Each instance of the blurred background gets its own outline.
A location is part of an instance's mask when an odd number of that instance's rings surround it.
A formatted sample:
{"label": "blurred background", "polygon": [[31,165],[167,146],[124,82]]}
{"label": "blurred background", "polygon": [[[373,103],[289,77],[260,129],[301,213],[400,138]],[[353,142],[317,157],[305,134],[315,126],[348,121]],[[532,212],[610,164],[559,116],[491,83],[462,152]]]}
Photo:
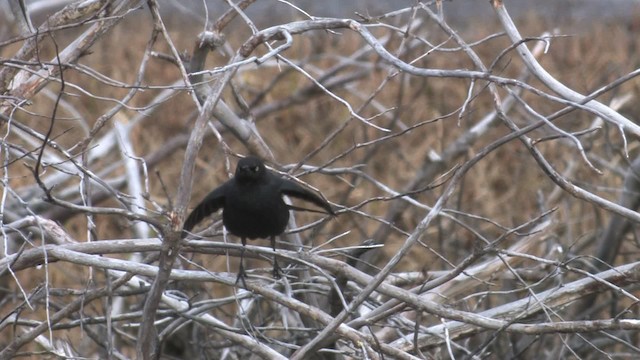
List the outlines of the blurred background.
{"label": "blurred background", "polygon": [[[110,269],[53,254],[45,267],[41,249],[44,244],[63,247],[71,244],[132,239],[131,248],[111,252],[89,246],[77,252],[137,263],[152,251],[141,240],[163,238],[160,225],[171,224],[187,143],[198,114],[197,91],[185,85],[186,74],[209,69],[197,82],[213,89],[230,60],[257,30],[316,17],[349,18],[361,22],[398,61],[423,69],[483,71],[453,35],[465,41],[492,75],[513,81],[491,89],[488,82],[463,76],[422,76],[403,71],[381,58],[359,34],[346,28],[306,31],[293,36],[291,47],[259,64],[252,62],[240,66],[220,98],[232,113],[229,119],[212,116],[194,166],[193,185],[187,211],[232,174],[239,156],[262,150],[273,169],[313,186],[342,211],[334,220],[314,213],[296,212],[294,231],[279,240],[279,248],[337,259],[374,276],[414,233],[421,238],[386,279],[448,308],[491,316],[488,312],[589,277],[614,266],[633,265],[638,257],[637,228],[594,201],[587,201],[561,189],[518,138],[494,145],[513,132],[495,113],[496,95],[503,103],[506,117],[521,129],[546,119],[554,122],[527,132],[544,158],[566,180],[600,198],[636,210],[637,136],[547,87],[523,63],[489,1],[462,0],[422,3],[411,1],[257,1],[219,30],[225,39],[197,69],[195,60],[200,33],[212,27],[230,6],[223,1],[158,1],[160,18],[155,18],[145,2],[105,1],[93,12],[59,24],[50,21],[69,1],[26,1],[33,28],[55,26],[55,32],[38,37],[29,31],[22,12],[8,2],[0,2],[0,58],[3,182],[3,258],[0,262],[0,349],[17,357],[14,346],[33,358],[49,356],[133,358],[145,288],[123,287],[62,318],[50,333],[37,327],[91,290],[105,288],[116,277]],[[640,64],[640,1],[504,1],[520,34],[545,70],[561,83],[585,96],[608,86],[596,99],[637,124],[640,84],[634,75]],[[637,327],[525,334],[485,328],[456,328],[453,322],[407,305],[358,329],[409,354],[426,358],[567,358],[634,357],[638,355]],[[282,317],[274,299],[257,299],[246,312],[239,310],[241,300],[251,296],[220,280],[171,281],[171,289],[181,291],[194,307],[288,358],[327,324],[304,322],[295,310]],[[620,278],[614,289],[585,304],[576,298],[605,289],[584,287],[539,311],[505,313],[495,317],[528,324],[637,318],[637,287]],[[164,307],[159,326],[165,358],[233,358],[257,356],[219,333],[219,326],[201,323]],[[185,246],[175,269],[235,274],[238,257],[226,255],[216,242],[239,242],[231,236],[224,237],[219,215],[201,227],[214,250]],[[335,317],[333,286],[318,270],[303,278],[303,265],[295,262],[290,266],[293,297],[318,296],[318,308]],[[65,65],[64,90],[53,60],[57,53],[83,44],[78,40],[108,14],[118,20]],[[457,168],[486,152],[459,181],[441,213],[423,230],[419,224],[442,195]],[[322,358],[366,358],[356,345],[342,337],[316,355]],[[283,290],[270,276],[269,256],[255,255],[250,267],[264,284]],[[424,285],[462,265],[469,272],[435,288]],[[427,338],[444,322],[451,325],[454,350],[442,339]],[[336,277],[347,303],[364,285]],[[255,130],[263,145],[254,145],[224,121]],[[376,293],[363,305],[362,315],[380,307],[391,295]],[[420,351],[400,341],[413,341],[414,330],[423,339]],[[353,254],[351,249],[374,243],[382,247]],[[49,201],[33,169],[58,201]],[[34,341],[16,345],[20,334],[34,334]],[[260,44],[250,55],[263,56],[271,50]],[[30,40],[37,38],[36,50],[25,51]],[[41,150],[45,135],[55,142]],[[250,244],[268,248],[268,241],[257,240]],[[47,226],[52,226],[65,236],[57,238]],[[242,316],[250,316],[252,327],[248,330]],[[167,32],[153,32],[161,23]],[[313,263],[335,277],[333,270]],[[154,277],[137,274],[150,282]]]}

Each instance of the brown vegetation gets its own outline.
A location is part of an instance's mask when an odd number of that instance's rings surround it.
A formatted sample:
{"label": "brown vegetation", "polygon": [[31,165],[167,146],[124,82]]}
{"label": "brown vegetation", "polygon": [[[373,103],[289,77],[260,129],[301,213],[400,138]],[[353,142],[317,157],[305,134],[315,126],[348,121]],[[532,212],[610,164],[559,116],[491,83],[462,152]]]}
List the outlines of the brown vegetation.
{"label": "brown vegetation", "polygon": [[[401,358],[379,343],[419,358],[481,358],[600,357],[603,353],[637,351],[609,334],[631,342],[640,325],[614,322],[612,318],[635,319],[638,312],[630,276],[610,279],[619,289],[614,308],[611,294],[598,297],[596,311],[585,318],[575,311],[581,303],[569,295],[530,315],[502,314],[494,319],[508,322],[503,328],[458,314],[490,317],[486,311],[543,293],[588,276],[576,269],[600,272],[589,260],[612,214],[599,203],[577,198],[554,183],[517,137],[483,156],[455,185],[455,191],[428,227],[419,233],[419,224],[445,192],[460,167],[512,132],[500,119],[440,165],[436,161],[496,107],[487,82],[466,77],[427,77],[401,72],[374,52],[357,32],[342,28],[310,31],[294,36],[291,48],[259,65],[253,63],[240,67],[220,97],[243,122],[252,121],[273,156],[270,165],[317,188],[342,211],[335,220],[313,213],[296,212],[297,226],[318,222],[310,229],[290,235],[279,244],[293,269],[286,287],[270,278],[268,241],[251,242],[253,276],[248,294],[234,285],[238,247],[224,248],[223,240],[235,245],[236,238],[223,239],[220,224],[205,233],[211,245],[184,243],[173,270],[196,270],[204,277],[168,281],[168,288],[182,291],[182,312],[164,302],[155,314],[166,357],[212,358],[249,356],[246,348],[260,344],[288,357],[310,342],[327,323],[286,299],[297,299],[335,318],[342,309],[337,288],[348,305],[367,285],[356,268],[372,275],[385,266],[412,234],[422,236],[384,282],[417,291],[428,281],[444,275],[476,254],[467,271],[472,277],[452,279],[423,297],[443,308],[460,311],[448,317],[380,288],[364,302],[372,310],[394,298],[405,305],[366,324],[352,325],[356,313],[343,322],[376,341],[361,346],[342,330],[321,345],[320,357],[364,358],[369,357]],[[192,91],[186,87],[166,39],[160,33],[141,80],[140,90],[100,128],[95,125],[132,90],[154,28],[148,9],[128,15],[64,71],[65,91],[56,105],[62,82],[50,81],[19,105],[8,84],[0,84],[2,120],[3,240],[8,253],[0,261],[0,355],[22,353],[91,357],[134,358],[140,345],[136,339],[149,284],[158,280],[141,265],[138,276],[147,281],[147,289],[131,285],[109,290],[119,276],[101,266],[53,252],[33,252],[28,259],[6,257],[52,244],[67,251],[75,248],[52,233],[56,228],[78,243],[166,237],[179,229],[185,209],[176,206],[187,144],[199,115]],[[571,102],[572,111],[554,121],[554,126],[576,135],[597,172],[586,163],[575,143],[548,125],[525,134],[565,179],[602,198],[617,202],[628,166],[637,153],[637,134],[627,130],[625,144],[618,126]],[[598,23],[586,28],[578,26],[549,38],[548,52],[536,54],[541,65],[560,82],[582,94],[589,94],[636,70],[640,59],[638,37],[625,23]],[[411,24],[409,37],[389,26],[369,29],[391,54],[419,68],[479,70],[449,34],[423,12],[414,19],[408,14],[379,21],[402,29]],[[194,165],[190,207],[228,177],[239,155],[249,154],[251,145],[212,117]],[[512,43],[496,21],[481,20],[456,30],[487,67],[497,60],[492,75],[519,80],[548,95],[561,98],[528,72],[513,48],[498,58]],[[505,116],[521,128],[539,121],[521,103],[548,117],[568,104],[524,90]],[[37,71],[92,24],[46,34],[38,43],[39,52],[28,68]],[[178,15],[162,17],[175,50],[191,55],[202,26]],[[204,70],[224,66],[251,35],[238,17],[224,32],[228,47],[210,52]],[[632,120],[639,118],[637,79],[630,80],[597,97],[605,105],[631,95],[616,111]],[[58,147],[47,146],[38,172],[46,183],[53,198],[84,206],[84,210],[49,201],[33,176],[43,139],[19,134],[18,124],[45,136],[56,109],[56,118],[50,137]],[[136,265],[160,250],[161,241],[145,248],[140,241],[118,251],[76,249],[76,254],[104,254],[100,259],[121,259]],[[130,170],[124,166],[132,158],[149,189],[140,221],[134,221]],[[50,322],[55,330],[37,332],[38,338],[13,350],[17,337],[33,333],[35,327],[101,288],[107,290],[68,315]],[[562,24],[550,24],[533,15],[516,21],[523,37],[535,37]],[[16,33],[17,41],[0,40],[0,72],[17,65],[9,60],[26,41]],[[287,58],[348,103],[355,112],[388,133],[353,117],[347,108],[285,62]],[[612,266],[630,264],[637,260],[637,243],[628,236]],[[125,126],[140,117],[121,140],[133,147],[131,155],[109,142],[117,123]],[[393,208],[405,202],[387,190],[410,195],[414,202],[392,218]],[[385,247],[346,257],[370,238]],[[428,334],[444,323],[451,327],[450,339]],[[94,175],[119,192],[100,195],[105,188],[86,179]],[[497,86],[502,101],[520,86]],[[248,344],[220,329],[224,322],[236,335],[256,340]],[[237,308],[246,298],[256,300],[245,315]],[[413,330],[421,346],[401,345],[399,337],[414,341]],[[345,273],[327,260],[337,260],[351,265]],[[599,289],[593,286],[575,289],[582,297]],[[262,44],[251,55],[261,57],[270,51]],[[205,79],[213,89],[224,74]],[[417,181],[422,171],[432,171],[438,165],[438,172]],[[157,104],[157,96],[172,89],[171,96]],[[62,175],[79,167],[92,173]],[[115,308],[120,312],[107,322],[105,318]],[[566,321],[573,330],[552,326]],[[129,214],[104,213],[113,207]],[[588,321],[598,318],[611,322],[601,325]],[[89,159],[100,146],[111,147]],[[530,40],[529,50],[540,42]],[[211,129],[221,133],[221,143]]]}

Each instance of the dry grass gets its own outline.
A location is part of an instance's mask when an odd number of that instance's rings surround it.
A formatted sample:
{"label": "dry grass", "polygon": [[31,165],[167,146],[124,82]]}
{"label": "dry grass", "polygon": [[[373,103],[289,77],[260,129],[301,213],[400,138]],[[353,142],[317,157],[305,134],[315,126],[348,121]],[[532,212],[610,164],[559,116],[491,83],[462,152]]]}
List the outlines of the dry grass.
{"label": "dry grass", "polygon": [[[351,121],[324,149],[308,159],[308,164],[321,165],[344,153],[332,166],[339,167],[365,163],[364,172],[390,188],[401,191],[428,159],[429,151],[441,152],[494,107],[486,88],[458,120],[459,108],[467,96],[468,80],[409,77],[401,74],[393,77],[374,100],[394,110],[375,119],[376,124],[397,130],[449,114],[453,114],[373,146],[351,149],[356,145],[385,135],[351,118],[346,108],[320,92],[298,104],[254,118],[258,129],[280,164],[295,164],[316,149],[326,137],[345,122]],[[520,142],[514,141],[492,152],[470,171],[446,208],[484,218],[510,229],[536,217],[544,210],[557,207],[553,240],[536,255],[549,258],[553,246],[562,245],[566,254],[554,254],[560,259],[575,248],[580,255],[593,253],[589,242],[605,225],[610,213],[558,191]],[[589,93],[638,67],[640,41],[625,23],[609,23],[578,30],[572,36],[553,39],[549,52],[540,58],[542,65],[562,82],[581,93]],[[605,172],[600,176],[583,164],[576,149],[560,141],[542,142],[538,146],[561,174],[576,166],[567,176],[597,194],[612,200],[617,199],[625,165],[620,136],[616,129],[608,125],[584,143],[597,166]],[[93,52],[82,58],[81,63],[117,81],[133,83],[152,26],[145,14],[130,17],[94,46]],[[427,246],[416,247],[396,271],[448,270],[483,244],[473,233],[447,219],[441,219],[426,233]],[[132,131],[135,154],[145,157],[159,150],[177,135],[190,133],[195,110],[188,94],[184,91],[153,110],[152,114]],[[271,65],[244,69],[234,80],[247,101],[269,89],[262,100],[252,109],[289,98],[312,82],[300,75]],[[341,35],[320,34],[298,38],[284,56],[300,60],[309,69],[327,69],[339,62],[335,57],[351,54],[364,45],[355,34],[345,33]],[[355,245],[371,237],[382,224],[374,218],[385,216],[392,201],[372,201],[359,209],[370,217],[348,212],[314,232],[302,233],[302,238],[312,238],[315,245],[349,229],[352,233],[330,244],[337,247]],[[69,87],[65,99],[84,121],[63,110],[53,132],[52,138],[68,150],[77,144],[99,117],[115,104],[89,96]],[[327,198],[346,207],[386,194],[372,184],[352,176],[330,176],[315,173],[302,178],[322,191]],[[222,147],[211,135],[205,141],[196,164],[191,204],[197,203],[208,191],[228,178]],[[175,195],[184,152],[183,146],[149,168],[151,198],[169,211],[167,198],[154,172],[158,171],[171,196]],[[58,262],[47,267],[51,287],[83,290],[91,282],[100,283],[104,274],[81,266]],[[335,91],[357,109],[390,73],[381,66],[349,88]],[[54,102],[42,91],[27,109],[31,114],[20,112],[15,118],[37,131],[45,133]],[[135,238],[131,223],[120,217],[99,215],[95,217],[95,240]],[[99,98],[122,98],[128,90],[106,85],[70,69],[64,79]],[[143,83],[150,85],[169,85],[181,79],[174,64],[158,59],[150,61]],[[463,53],[434,53],[414,65],[423,67],[457,69],[474,67]],[[169,19],[170,33],[177,49],[191,51],[199,27],[176,19]],[[14,190],[35,185],[29,168],[34,162],[26,159],[9,165],[10,185]],[[484,220],[459,216],[463,223],[491,241],[505,234],[504,229]],[[231,287],[184,283],[181,287],[202,299],[234,294]],[[63,219],[61,225],[76,241],[87,241],[86,217],[79,213]],[[557,125],[572,132],[584,129],[594,116],[584,111],[575,111],[557,121]],[[510,42],[503,35],[474,48],[488,65]],[[501,124],[482,137],[456,163],[461,163],[508,132]],[[121,116],[131,118],[161,91],[147,88],[135,96]],[[496,24],[481,21],[460,32],[469,43],[498,31]],[[410,233],[427,212],[410,206],[393,225]],[[553,26],[532,15],[518,22],[523,36],[537,36]],[[470,300],[457,299],[448,305],[469,310],[482,301],[482,309],[510,299],[499,294]],[[188,255],[189,259],[212,271],[226,271],[227,256]],[[29,290],[45,282],[44,269],[33,269],[17,273],[21,286]],[[515,77],[523,67],[513,52],[501,60],[493,73]],[[391,231],[386,239],[385,256],[377,261],[382,266],[407,237],[402,231]],[[526,93],[522,97],[541,114],[550,114],[562,106]],[[626,93],[637,95],[639,83],[634,80],[599,98],[606,103],[615,96]],[[440,186],[416,195],[415,199],[432,206],[442,192]],[[233,153],[246,154],[247,149],[228,132],[222,130],[224,140]],[[617,262],[629,262],[637,258],[636,243],[628,241]],[[120,154],[111,151],[91,167],[95,171],[120,160]],[[431,23],[414,32],[435,34],[427,38],[436,42],[448,39]],[[633,120],[640,114],[637,100],[620,110]],[[61,47],[78,35],[75,29],[55,35]],[[509,115],[520,125],[531,123],[529,116],[518,110]],[[207,68],[223,64],[229,59],[217,53],[210,56]],[[236,49],[245,38],[233,33],[227,35],[231,48]],[[104,304],[93,302],[84,314],[102,314]],[[49,39],[41,49],[41,58],[51,58],[54,53]],[[6,314],[19,303],[17,299],[4,302],[0,314]],[[298,225],[319,219],[315,214],[299,214]],[[493,285],[479,286],[472,291],[499,290],[504,284],[498,281]],[[426,47],[420,46],[402,58],[407,61],[423,53]],[[11,135],[5,140],[32,150],[32,146]],[[380,111],[369,105],[359,114],[370,118]],[[0,47],[0,56],[9,57],[15,50],[15,46]],[[533,138],[549,136],[552,132],[543,128],[531,134]],[[42,319],[44,309],[39,307],[35,312],[28,311],[28,317]],[[81,337],[82,329],[67,330],[68,339]],[[18,293],[15,281],[8,281],[8,294]],[[65,304],[74,296],[55,298],[53,303]],[[218,309],[218,317],[232,322],[232,316]],[[392,50],[402,41],[398,36],[386,47]],[[375,66],[378,57],[369,54],[365,62]],[[168,53],[167,45],[162,43],[153,50]],[[118,206],[117,202],[109,199],[98,206]],[[6,331],[0,344],[10,340],[12,331]],[[239,111],[229,92],[224,98]],[[501,247],[507,247],[518,238],[512,236]],[[235,260],[230,260],[230,272],[237,268]],[[55,95],[60,86],[46,88]],[[269,267],[262,260],[251,265]],[[354,66],[343,70],[345,74],[358,69]],[[543,88],[534,78],[529,84]],[[124,174],[121,169],[109,176]]]}

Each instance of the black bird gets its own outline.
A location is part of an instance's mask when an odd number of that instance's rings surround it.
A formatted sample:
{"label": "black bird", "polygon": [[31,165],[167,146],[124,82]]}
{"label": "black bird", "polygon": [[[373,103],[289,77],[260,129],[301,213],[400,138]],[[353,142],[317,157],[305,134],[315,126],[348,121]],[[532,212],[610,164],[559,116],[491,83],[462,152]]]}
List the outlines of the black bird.
{"label": "black bird", "polygon": [[[282,234],[286,228],[289,218],[289,209],[294,208],[284,202],[282,196],[285,195],[311,202],[322,208],[331,215],[335,214],[330,204],[317,195],[294,182],[280,177],[266,169],[262,161],[256,157],[249,156],[240,160],[237,165],[235,176],[208,194],[188,216],[183,226],[183,238],[196,225],[203,219],[221,208],[223,209],[223,223],[226,229],[232,234],[240,237],[243,246],[239,271],[236,282],[246,276],[243,264],[244,247],[247,239],[270,238],[272,247],[275,253],[275,236]],[[278,279],[280,270],[277,260],[274,255],[273,276]]]}

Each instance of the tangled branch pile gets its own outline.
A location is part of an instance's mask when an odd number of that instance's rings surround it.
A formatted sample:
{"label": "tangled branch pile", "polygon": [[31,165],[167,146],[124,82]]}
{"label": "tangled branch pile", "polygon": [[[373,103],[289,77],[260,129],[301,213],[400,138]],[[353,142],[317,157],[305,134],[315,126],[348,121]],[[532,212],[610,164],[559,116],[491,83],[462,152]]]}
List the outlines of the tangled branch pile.
{"label": "tangled branch pile", "polygon": [[[319,18],[282,1],[269,10],[271,17],[250,10],[261,3],[245,0],[223,9],[192,8],[190,12],[165,11],[157,1],[107,0],[76,1],[40,19],[26,10],[20,0],[9,0],[0,46],[0,115],[2,164],[0,290],[0,360],[23,355],[79,358],[280,359],[549,358],[595,358],[616,353],[638,355],[637,260],[633,226],[638,220],[640,160],[636,160],[638,71],[629,59],[640,58],[633,24],[599,24],[569,37],[535,16],[512,20],[502,0],[491,1],[494,17],[462,24],[448,21],[447,4],[419,2],[378,16],[358,14],[352,18]],[[275,251],[286,276],[276,280],[270,275],[273,252],[266,240],[247,244],[247,284],[235,282],[242,245],[223,229],[219,213],[185,239],[180,236],[185,215],[212,189],[228,179],[239,157],[256,154],[283,176],[321,190],[340,215],[334,219],[312,212],[295,212]]]}

